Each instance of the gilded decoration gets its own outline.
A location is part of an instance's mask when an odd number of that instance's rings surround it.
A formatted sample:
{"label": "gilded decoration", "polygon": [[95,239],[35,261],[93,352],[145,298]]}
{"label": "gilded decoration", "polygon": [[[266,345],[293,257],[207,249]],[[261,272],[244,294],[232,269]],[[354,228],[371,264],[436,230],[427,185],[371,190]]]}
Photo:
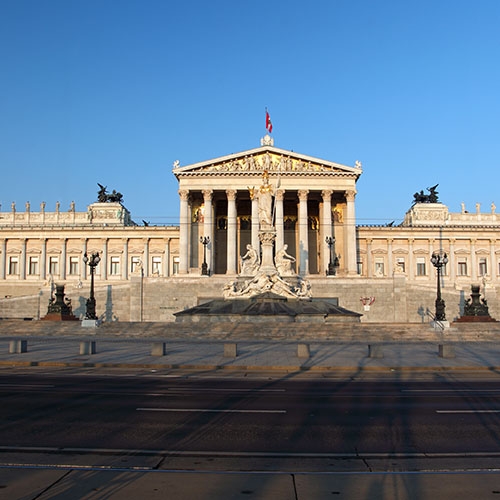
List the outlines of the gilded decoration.
{"label": "gilded decoration", "polygon": [[340,165],[337,167],[324,164],[310,160],[306,160],[289,156],[266,152],[265,154],[248,155],[238,159],[231,159],[227,161],[217,162],[204,167],[200,170],[204,172],[218,172],[222,173],[229,172],[261,172],[265,171],[272,172],[304,172],[309,173],[320,172],[333,173],[331,172],[342,173],[347,172]]}

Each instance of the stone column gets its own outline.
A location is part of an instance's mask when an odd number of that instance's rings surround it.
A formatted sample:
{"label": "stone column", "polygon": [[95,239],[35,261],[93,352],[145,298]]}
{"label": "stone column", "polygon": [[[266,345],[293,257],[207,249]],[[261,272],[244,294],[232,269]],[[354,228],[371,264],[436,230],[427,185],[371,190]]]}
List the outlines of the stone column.
{"label": "stone column", "polygon": [[367,250],[366,249],[367,254],[366,263],[366,275],[367,277],[371,277],[373,276],[373,272],[372,251],[372,238],[371,240],[370,238],[366,240]]}
{"label": "stone column", "polygon": [[456,277],[456,263],[455,252],[454,248],[455,240],[454,238],[450,238],[449,243],[449,256],[448,254],[449,261],[447,265],[448,272],[450,280],[450,283],[453,285],[455,281]]}
{"label": "stone column", "polygon": [[[332,211],[331,202],[332,190],[323,190],[321,193],[323,200],[323,209],[321,215],[320,227],[323,229],[320,232],[320,237],[322,240],[322,269],[327,270],[330,260],[330,248],[326,242],[326,237],[333,237],[332,230]],[[333,248],[335,249],[335,244]]]}
{"label": "stone column", "polygon": [[473,283],[476,283],[478,278],[477,260],[476,251],[476,239],[472,238],[470,242],[471,264],[471,279]]}
{"label": "stone column", "polygon": [[284,210],[283,206],[284,196],[284,190],[278,189],[275,193],[275,217],[276,239],[276,249],[279,250],[284,246]]}
{"label": "stone column", "polygon": [[299,274],[303,276],[309,274],[309,259],[308,236],[308,210],[307,208],[308,190],[298,190],[299,204],[299,221],[298,219],[299,227]]}
{"label": "stone column", "polygon": [[[430,261],[431,258],[433,254],[435,242],[435,239],[431,238],[429,238],[429,254],[428,259],[426,262],[426,273],[428,277],[428,279],[431,284],[435,281],[436,275],[431,271],[434,267]],[[441,241],[439,243],[441,246]],[[440,275],[443,277],[443,274]],[[437,249],[440,250],[440,248]]]}
{"label": "stone column", "polygon": [[236,256],[237,247],[237,219],[236,200],[237,190],[226,190],[228,202],[228,212],[227,235],[227,274],[237,274],[237,269],[236,265],[237,261]]}
{"label": "stone column", "polygon": [[170,243],[171,239],[167,237],[167,243],[166,241],[165,247],[163,267],[163,275],[166,277],[170,276]]}
{"label": "stone column", "polygon": [[495,261],[495,250],[496,240],[492,239],[490,241],[490,267],[488,270],[488,274],[489,274],[492,281],[492,282],[496,281],[497,277],[497,265]]}
{"label": "stone column", "polygon": [[143,275],[144,277],[148,277],[150,273],[149,270],[149,244],[150,238],[145,238],[144,245],[143,258],[142,267],[143,271]]}
{"label": "stone column", "polygon": [[128,280],[128,249],[129,238],[124,238],[123,243],[123,252],[122,263],[121,276],[123,280]]}
{"label": "stone column", "polygon": [[393,240],[392,238],[388,238],[388,275],[389,277],[393,277],[394,271],[394,265],[393,258],[394,260],[393,254],[393,250],[392,246]]}
{"label": "stone column", "polygon": [[40,264],[40,273],[39,277],[41,281],[46,279],[46,261],[47,257],[46,254],[47,246],[47,242],[46,238],[41,238],[41,243]]}
{"label": "stone column", "polygon": [[27,241],[25,238],[21,240],[21,244],[20,265],[20,280],[25,280],[26,278],[26,253]]}
{"label": "stone column", "polygon": [[107,280],[107,264],[108,266],[107,251],[108,240],[106,237],[103,242],[103,246],[100,264],[101,278],[103,280]]}
{"label": "stone column", "polygon": [[345,228],[345,254],[346,270],[348,275],[353,275],[357,274],[357,255],[356,234],[355,199],[356,191],[352,190],[348,190],[346,193],[346,217],[344,226]]}
{"label": "stone column", "polygon": [[6,253],[7,241],[6,239],[2,239],[0,243],[0,253],[1,251],[0,259],[0,279],[5,279],[6,277]]}
{"label": "stone column", "polygon": [[66,270],[67,250],[67,240],[68,239],[64,238],[62,239],[61,258],[60,279],[65,281],[66,277]]}
{"label": "stone column", "polygon": [[[82,259],[81,266],[82,271],[81,274],[81,279],[86,281],[87,277],[87,264],[85,264]],[[83,256],[87,253],[87,238],[83,238],[85,239],[82,239],[82,258],[83,260]],[[43,249],[42,252],[43,254]]]}
{"label": "stone column", "polygon": [[180,220],[179,243],[179,274],[188,274],[189,258],[189,229],[190,221],[188,200],[189,201],[189,190],[179,190],[180,200]]}
{"label": "stone column", "polygon": [[210,238],[210,242],[206,247],[206,256],[209,273],[214,268],[213,263],[214,234],[213,211],[212,199],[213,195],[213,190],[207,190],[202,191],[204,199],[204,220],[203,229],[204,233],[203,236]]}
{"label": "stone column", "polygon": [[414,239],[409,237],[408,242],[409,247],[408,260],[408,267],[407,271],[408,277],[409,280],[413,280],[415,277],[414,261],[413,246]]}
{"label": "stone column", "polygon": [[251,241],[252,247],[256,249],[257,253],[260,254],[259,226],[258,201],[258,197],[253,197],[251,201]]}

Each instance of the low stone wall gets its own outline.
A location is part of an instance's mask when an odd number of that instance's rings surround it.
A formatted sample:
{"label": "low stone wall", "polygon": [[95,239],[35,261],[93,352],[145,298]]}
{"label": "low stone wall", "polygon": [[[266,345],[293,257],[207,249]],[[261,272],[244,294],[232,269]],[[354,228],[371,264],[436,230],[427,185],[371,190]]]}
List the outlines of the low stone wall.
{"label": "low stone wall", "polygon": [[[174,313],[190,308],[213,299],[221,299],[223,286],[231,279],[225,276],[198,277],[187,276],[166,278],[147,278],[133,277],[127,282],[96,282],[95,291],[98,315],[107,321],[125,321],[171,322],[175,321]],[[409,283],[404,276],[367,279],[358,277],[348,278],[331,278],[312,276],[310,280],[314,298],[325,299],[338,298],[338,306],[362,314],[361,323],[427,323],[431,320],[435,307],[436,289],[413,283]],[[0,287],[0,318],[38,318],[46,313],[51,289],[47,286],[38,289],[35,285],[24,285],[20,283]],[[465,289],[453,287],[445,283],[442,292],[446,305],[446,314],[449,321],[457,319],[463,310],[463,305],[470,295],[470,285]],[[75,283],[67,283],[65,293],[72,301],[74,315],[81,318],[85,313],[85,305],[89,292],[89,283],[85,282],[77,287]],[[487,288],[486,293],[491,316],[500,320],[500,307],[496,288]],[[373,297],[376,301],[366,310],[361,301],[361,297]]]}
{"label": "low stone wall", "polygon": [[29,336],[50,337],[96,338],[143,339],[156,339],[190,341],[208,341],[212,340],[290,342],[294,341],[371,344],[378,343],[410,343],[428,342],[437,344],[481,342],[498,342],[500,338],[500,323],[453,324],[444,330],[436,330],[427,324],[410,323],[402,324],[377,323],[365,324],[359,323],[327,325],[309,325],[305,329],[303,324],[292,323],[288,324],[261,323],[257,329],[253,323],[225,323],[190,325],[171,323],[145,322],[115,322],[105,323],[94,329],[83,328],[79,322],[27,321],[12,320],[0,320],[0,338],[16,338]]}

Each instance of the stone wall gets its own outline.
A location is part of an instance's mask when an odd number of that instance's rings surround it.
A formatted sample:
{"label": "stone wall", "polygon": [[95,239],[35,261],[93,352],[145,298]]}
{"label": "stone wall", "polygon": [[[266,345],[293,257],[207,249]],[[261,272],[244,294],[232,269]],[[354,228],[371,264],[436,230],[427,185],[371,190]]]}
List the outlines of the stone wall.
{"label": "stone wall", "polygon": [[[98,315],[106,321],[165,322],[175,321],[174,313],[222,296],[222,289],[229,280],[227,276],[213,277],[134,278],[126,283],[98,283],[95,288]],[[401,275],[392,279],[384,278],[310,278],[314,298],[337,298],[340,306],[363,315],[361,321],[365,323],[376,322],[405,323],[426,323],[431,320],[435,309],[436,291],[434,287],[411,284]],[[50,287],[39,288],[27,286],[21,288],[18,283],[13,289],[23,295],[11,296],[8,288],[0,287],[0,318],[38,318],[45,315],[50,297]],[[447,320],[452,321],[459,317],[466,299],[470,297],[470,285],[465,289],[447,288],[446,283],[441,292],[446,304]],[[89,292],[87,282],[82,287],[66,284],[65,295],[71,299],[75,316],[84,317],[85,305]],[[485,289],[491,316],[500,319],[496,287]],[[367,311],[361,301],[362,296],[375,299]]]}

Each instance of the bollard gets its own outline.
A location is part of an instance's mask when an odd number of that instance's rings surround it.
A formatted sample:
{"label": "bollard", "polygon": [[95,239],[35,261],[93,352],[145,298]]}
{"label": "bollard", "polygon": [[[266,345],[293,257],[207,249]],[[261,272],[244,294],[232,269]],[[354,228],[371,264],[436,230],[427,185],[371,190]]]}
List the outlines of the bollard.
{"label": "bollard", "polygon": [[382,358],[384,357],[382,347],[381,345],[368,345],[368,357],[373,358]]}
{"label": "bollard", "polygon": [[81,341],[80,344],[80,355],[91,355],[96,353],[96,342],[94,341]]}
{"label": "bollard", "polygon": [[151,356],[162,356],[166,355],[166,344],[163,342],[154,342],[152,346]]}
{"label": "bollard", "polygon": [[309,344],[298,344],[297,347],[297,356],[300,358],[309,358],[310,356],[310,348]]}
{"label": "bollard", "polygon": [[9,353],[13,353],[18,354],[27,352],[27,348],[28,342],[27,340],[11,340],[9,346]]}
{"label": "bollard", "polygon": [[225,343],[224,346],[224,357],[230,357],[234,358],[237,357],[237,344],[235,343]]}
{"label": "bollard", "polygon": [[455,358],[455,352],[454,347],[453,345],[439,344],[438,349],[438,353],[439,357],[444,358]]}

